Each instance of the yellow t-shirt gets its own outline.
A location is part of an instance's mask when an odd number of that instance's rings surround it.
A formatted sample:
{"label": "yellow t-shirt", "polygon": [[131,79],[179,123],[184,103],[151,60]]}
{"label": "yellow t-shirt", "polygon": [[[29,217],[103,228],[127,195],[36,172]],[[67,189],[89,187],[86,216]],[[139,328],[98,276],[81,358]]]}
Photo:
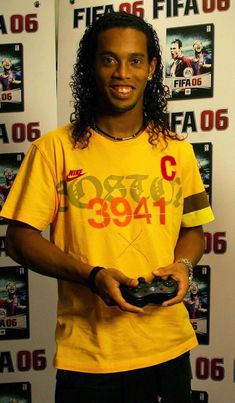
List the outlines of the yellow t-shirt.
{"label": "yellow t-shirt", "polygon": [[[49,133],[34,142],[24,160],[1,214],[6,218],[22,221],[40,230],[44,230],[51,223],[51,239],[59,248],[92,265],[116,268],[132,278],[144,277],[149,281],[152,277],[152,271],[158,267],[170,264],[174,259],[174,250],[181,226],[187,227],[201,225],[213,220],[213,214],[209,206],[191,145],[185,141],[169,140],[167,146],[152,147],[148,141],[148,135],[145,131],[138,137],[129,141],[115,142],[105,138],[94,132],[87,148],[82,150],[73,147],[70,125]],[[135,314],[123,312],[116,307],[109,307],[85,286],[75,283],[58,280],[59,299],[56,332],[57,349],[54,362],[57,368],[78,371],[97,373],[124,371],[154,365],[174,358],[196,346],[197,341],[185,307],[182,303],[167,308],[151,304],[145,306],[145,314]]]}

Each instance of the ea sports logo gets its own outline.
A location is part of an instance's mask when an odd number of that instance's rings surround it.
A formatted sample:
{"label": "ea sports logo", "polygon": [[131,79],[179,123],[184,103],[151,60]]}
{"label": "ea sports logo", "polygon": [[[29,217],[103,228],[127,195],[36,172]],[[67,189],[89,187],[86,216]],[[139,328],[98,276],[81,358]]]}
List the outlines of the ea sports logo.
{"label": "ea sports logo", "polygon": [[193,69],[190,67],[186,67],[183,72],[183,76],[186,78],[191,78],[193,75]]}

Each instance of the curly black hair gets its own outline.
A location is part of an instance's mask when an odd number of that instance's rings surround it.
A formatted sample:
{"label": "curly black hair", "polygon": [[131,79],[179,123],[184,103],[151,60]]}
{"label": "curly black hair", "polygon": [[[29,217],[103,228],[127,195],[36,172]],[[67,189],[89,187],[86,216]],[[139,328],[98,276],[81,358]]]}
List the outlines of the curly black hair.
{"label": "curly black hair", "polygon": [[95,81],[91,73],[91,69],[94,62],[97,46],[97,39],[100,32],[113,28],[133,28],[144,33],[147,37],[148,57],[149,62],[155,57],[157,60],[157,66],[151,81],[148,81],[144,95],[144,119],[146,125],[151,125],[152,130],[149,136],[149,140],[150,144],[156,144],[160,132],[164,134],[165,139],[171,136],[167,116],[167,103],[166,98],[168,94],[168,88],[163,83],[163,67],[161,57],[161,51],[157,34],[151,25],[140,18],[134,15],[123,12],[111,12],[102,16],[87,28],[80,42],[71,82],[70,83],[74,100],[74,111],[71,115],[72,131],[72,135],[76,146],[83,148],[87,147],[91,135],[97,108],[97,103],[98,95]]}

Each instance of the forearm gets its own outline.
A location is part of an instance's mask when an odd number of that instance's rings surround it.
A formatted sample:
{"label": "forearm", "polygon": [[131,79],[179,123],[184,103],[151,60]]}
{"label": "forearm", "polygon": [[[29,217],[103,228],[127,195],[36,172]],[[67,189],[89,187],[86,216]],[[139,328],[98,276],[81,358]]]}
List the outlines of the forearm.
{"label": "forearm", "polygon": [[28,226],[17,223],[10,223],[8,227],[6,241],[6,249],[7,253],[11,258],[25,267],[30,269],[40,274],[59,279],[78,282],[83,284],[86,283],[88,276],[92,267],[89,265],[82,262],[71,255],[64,252],[48,240],[42,237],[40,232]]}
{"label": "forearm", "polygon": [[[52,243],[41,236],[40,232],[33,228],[18,222],[12,222],[8,227],[6,241],[6,251],[11,258],[25,267],[30,269],[40,274],[55,278],[79,283],[88,285],[88,278],[93,266],[84,263],[80,260],[62,251]],[[110,301],[115,303],[121,310],[135,313],[142,312],[142,309],[131,305],[124,300],[119,289],[120,284],[124,284],[127,286],[137,286],[138,280],[127,277],[119,271],[111,268],[107,270],[103,270],[99,271],[96,277],[97,287],[97,293],[108,305]]]}
{"label": "forearm", "polygon": [[189,270],[185,262],[180,262],[181,259],[189,259],[194,267],[198,263],[204,252],[204,235],[202,227],[198,226],[199,227],[185,228],[181,229],[175,249],[174,263],[170,264],[167,266],[159,268],[152,273],[156,276],[162,276],[164,279],[171,275],[178,283],[178,291],[177,296],[168,301],[163,303],[164,306],[172,305],[178,303],[182,301],[188,290],[189,284]]}
{"label": "forearm", "polygon": [[179,235],[175,250],[175,262],[183,258],[186,258],[190,260],[194,266],[199,262],[204,252],[205,246],[203,228],[200,226],[196,227],[188,228],[182,228]]}

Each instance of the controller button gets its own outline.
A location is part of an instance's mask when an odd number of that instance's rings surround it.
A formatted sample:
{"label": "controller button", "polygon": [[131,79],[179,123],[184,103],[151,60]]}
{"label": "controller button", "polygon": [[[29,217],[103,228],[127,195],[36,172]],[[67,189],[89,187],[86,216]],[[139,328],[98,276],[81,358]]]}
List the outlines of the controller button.
{"label": "controller button", "polygon": [[171,280],[166,280],[164,283],[165,286],[167,287],[171,287],[173,285],[173,281]]}
{"label": "controller button", "polygon": [[138,278],[139,284],[145,284],[145,278],[144,277],[140,277]]}
{"label": "controller button", "polygon": [[133,292],[136,293],[139,291],[138,287],[137,287],[133,289]]}

